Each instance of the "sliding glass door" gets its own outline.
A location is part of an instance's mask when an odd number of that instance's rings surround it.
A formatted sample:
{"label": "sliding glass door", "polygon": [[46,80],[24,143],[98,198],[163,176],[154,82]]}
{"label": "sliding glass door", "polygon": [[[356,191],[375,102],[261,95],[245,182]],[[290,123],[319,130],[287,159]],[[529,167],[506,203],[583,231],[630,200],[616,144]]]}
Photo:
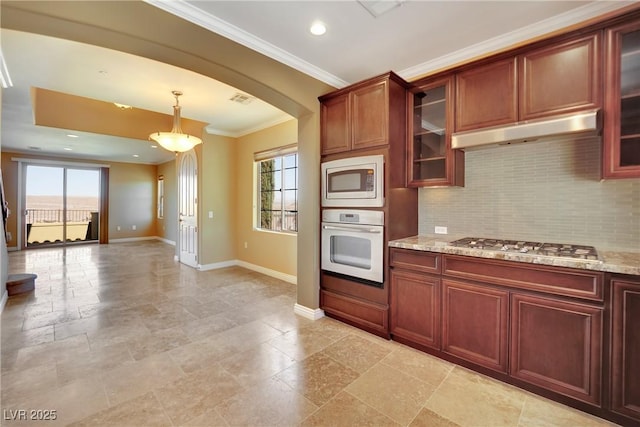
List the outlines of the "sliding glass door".
{"label": "sliding glass door", "polygon": [[54,166],[45,166],[28,164],[26,168],[25,191],[25,232],[24,247],[30,248],[39,246],[58,245],[73,243],[98,241],[99,237],[100,187],[100,170]]}

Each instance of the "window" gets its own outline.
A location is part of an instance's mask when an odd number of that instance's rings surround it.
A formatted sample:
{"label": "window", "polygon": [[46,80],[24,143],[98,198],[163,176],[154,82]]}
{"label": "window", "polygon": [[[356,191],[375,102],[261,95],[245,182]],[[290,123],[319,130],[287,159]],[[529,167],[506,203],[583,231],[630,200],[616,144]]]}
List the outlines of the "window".
{"label": "window", "polygon": [[164,199],[164,179],[163,175],[158,177],[157,186],[157,218],[159,219],[163,219]]}
{"label": "window", "polygon": [[255,154],[258,180],[257,203],[257,228],[265,230],[284,232],[297,232],[298,228],[298,165],[297,146],[290,146]]}

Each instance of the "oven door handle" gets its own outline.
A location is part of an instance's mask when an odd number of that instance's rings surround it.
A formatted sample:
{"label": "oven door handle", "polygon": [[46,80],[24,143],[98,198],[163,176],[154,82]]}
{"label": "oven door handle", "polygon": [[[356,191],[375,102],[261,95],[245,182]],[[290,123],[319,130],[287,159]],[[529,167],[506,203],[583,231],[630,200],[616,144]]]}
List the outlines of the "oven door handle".
{"label": "oven door handle", "polygon": [[382,230],[377,228],[359,228],[344,226],[335,226],[323,225],[322,228],[326,230],[335,230],[344,231],[357,232],[364,233],[379,234],[383,231]]}

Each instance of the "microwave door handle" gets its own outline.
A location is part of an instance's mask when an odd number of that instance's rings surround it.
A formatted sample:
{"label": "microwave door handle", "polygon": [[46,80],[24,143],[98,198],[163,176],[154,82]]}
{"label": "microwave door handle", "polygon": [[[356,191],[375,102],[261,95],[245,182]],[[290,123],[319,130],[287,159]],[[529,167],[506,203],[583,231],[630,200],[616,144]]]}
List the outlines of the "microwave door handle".
{"label": "microwave door handle", "polygon": [[377,234],[381,233],[381,230],[373,228],[363,228],[345,227],[335,226],[323,225],[323,229],[328,230],[335,230],[346,231],[355,232],[366,233]]}

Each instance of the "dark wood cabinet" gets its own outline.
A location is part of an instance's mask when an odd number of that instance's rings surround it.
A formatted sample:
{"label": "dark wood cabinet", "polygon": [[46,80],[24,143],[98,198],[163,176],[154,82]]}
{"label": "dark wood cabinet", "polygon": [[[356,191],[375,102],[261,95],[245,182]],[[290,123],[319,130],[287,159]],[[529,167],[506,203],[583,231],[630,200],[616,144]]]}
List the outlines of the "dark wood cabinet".
{"label": "dark wood cabinet", "polygon": [[[404,136],[405,119],[404,106],[407,83],[393,73],[388,73],[359,83],[338,91],[320,97],[321,107],[321,155],[326,155],[385,146],[391,143],[391,139],[395,138],[400,127],[404,130],[400,133]],[[392,141],[397,143],[402,143],[402,141]]]}
{"label": "dark wood cabinet", "polygon": [[601,396],[603,336],[603,307],[538,296],[514,293],[511,298],[510,376],[599,407],[601,403]]}
{"label": "dark wood cabinet", "polygon": [[519,120],[528,120],[600,107],[602,103],[601,86],[601,33],[597,32],[561,43],[558,43],[520,55],[518,59]]}
{"label": "dark wood cabinet", "polygon": [[507,373],[509,294],[506,290],[485,286],[442,279],[442,348],[444,352],[484,367],[503,373]]}
{"label": "dark wood cabinet", "polygon": [[351,148],[351,140],[350,129],[351,125],[350,116],[350,98],[349,93],[327,99],[321,105],[321,129],[322,153],[325,154],[347,151]]}
{"label": "dark wood cabinet", "polygon": [[391,274],[391,292],[390,301],[391,323],[391,333],[394,338],[403,338],[419,345],[436,349],[440,349],[440,292],[441,282],[439,277],[392,269]]}
{"label": "dark wood cabinet", "polygon": [[605,100],[605,119],[603,139],[603,165],[602,174],[604,178],[629,178],[640,177],[640,18],[636,20],[607,29],[606,33]]}
{"label": "dark wood cabinet", "polygon": [[640,424],[640,278],[614,277],[611,282],[612,301],[611,308],[612,325],[611,390],[611,407],[612,411],[635,420]]}
{"label": "dark wood cabinet", "polygon": [[464,185],[464,152],[460,150],[452,150],[451,145],[451,134],[453,130],[454,113],[453,94],[454,78],[450,76],[432,81],[417,82],[415,87],[408,92],[408,108],[409,114],[407,152],[407,178],[408,186],[414,187],[435,186]]}
{"label": "dark wood cabinet", "polygon": [[518,55],[470,68],[456,74],[456,114],[455,131],[459,132],[500,125],[590,109],[599,108],[602,104],[601,75],[601,36],[599,31],[523,52]]}
{"label": "dark wood cabinet", "polygon": [[494,62],[484,65],[474,67],[456,74],[455,85],[456,89],[455,106],[455,131],[458,132],[516,122],[518,119],[517,74],[516,57]]}

